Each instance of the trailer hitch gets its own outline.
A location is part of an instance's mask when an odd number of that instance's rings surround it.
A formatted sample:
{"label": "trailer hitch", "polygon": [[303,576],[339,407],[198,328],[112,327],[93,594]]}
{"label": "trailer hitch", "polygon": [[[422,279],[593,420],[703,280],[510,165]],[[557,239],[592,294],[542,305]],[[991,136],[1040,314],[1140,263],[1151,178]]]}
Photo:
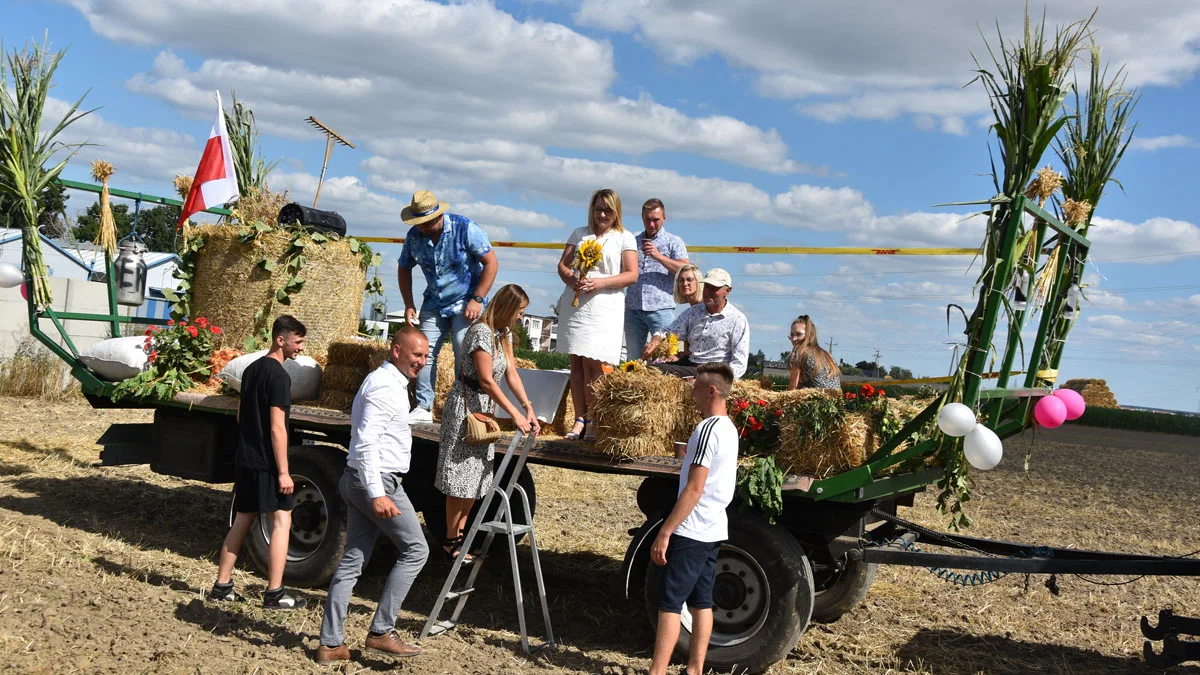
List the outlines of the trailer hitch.
{"label": "trailer hitch", "polygon": [[[1146,616],[1141,617],[1141,631],[1147,639],[1143,646],[1144,661],[1150,666],[1157,669],[1175,666],[1187,661],[1200,660],[1200,641],[1180,640],[1178,634],[1193,635],[1200,635],[1200,619],[1175,615],[1171,608],[1160,609],[1157,626],[1152,626]],[[1162,652],[1157,654],[1151,641],[1162,640]]]}

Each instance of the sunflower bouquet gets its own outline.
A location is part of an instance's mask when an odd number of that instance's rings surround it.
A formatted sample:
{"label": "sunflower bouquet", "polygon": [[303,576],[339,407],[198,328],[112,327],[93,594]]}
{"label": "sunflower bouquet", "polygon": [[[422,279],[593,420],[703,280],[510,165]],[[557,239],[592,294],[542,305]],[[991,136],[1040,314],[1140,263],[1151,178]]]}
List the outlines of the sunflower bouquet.
{"label": "sunflower bouquet", "polygon": [[[600,263],[603,252],[603,246],[601,242],[593,237],[582,240],[576,249],[572,267],[578,274],[578,278],[581,282]],[[575,291],[571,307],[579,307],[579,290]]]}
{"label": "sunflower bouquet", "polygon": [[680,341],[678,336],[673,333],[669,333],[662,339],[649,356],[650,359],[664,359],[677,356],[680,350]]}

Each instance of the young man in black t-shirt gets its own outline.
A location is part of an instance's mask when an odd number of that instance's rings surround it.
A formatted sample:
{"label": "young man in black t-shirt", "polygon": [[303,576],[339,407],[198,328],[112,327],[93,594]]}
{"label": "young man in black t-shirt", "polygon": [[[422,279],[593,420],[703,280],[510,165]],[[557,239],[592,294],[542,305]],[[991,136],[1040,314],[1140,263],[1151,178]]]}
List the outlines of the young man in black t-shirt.
{"label": "young man in black t-shirt", "polygon": [[238,598],[233,590],[232,571],[246,535],[259,514],[270,514],[272,531],[268,553],[268,587],[264,594],[264,609],[291,610],[306,607],[306,600],[286,593],[281,582],[287,555],[295,488],[288,469],[288,425],[291,401],[291,380],[283,365],[284,360],[294,358],[304,349],[306,327],[292,316],[282,315],[272,325],[272,344],[267,354],[250,365],[243,373],[238,417],[239,441],[235,454],[235,477],[234,522],[221,548],[217,580],[208,598],[212,600],[228,600]]}

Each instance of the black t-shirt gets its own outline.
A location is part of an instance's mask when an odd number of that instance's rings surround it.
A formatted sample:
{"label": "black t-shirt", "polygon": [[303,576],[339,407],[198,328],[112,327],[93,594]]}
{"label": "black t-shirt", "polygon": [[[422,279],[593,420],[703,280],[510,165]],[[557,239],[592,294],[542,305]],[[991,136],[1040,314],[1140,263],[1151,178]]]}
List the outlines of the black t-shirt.
{"label": "black t-shirt", "polygon": [[235,458],[237,466],[255,470],[279,472],[273,451],[270,432],[271,422],[270,409],[276,406],[284,409],[286,425],[290,417],[291,387],[290,377],[279,362],[267,355],[255,361],[243,371],[239,412],[239,442]]}

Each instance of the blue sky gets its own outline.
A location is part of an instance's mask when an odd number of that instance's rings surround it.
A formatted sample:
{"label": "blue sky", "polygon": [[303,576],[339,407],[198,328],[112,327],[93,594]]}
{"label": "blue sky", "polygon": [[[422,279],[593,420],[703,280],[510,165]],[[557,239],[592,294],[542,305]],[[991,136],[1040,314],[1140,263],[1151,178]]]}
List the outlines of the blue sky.
{"label": "blue sky", "polygon": [[[65,176],[82,180],[96,156],[116,164],[115,186],[168,195],[173,175],[193,172],[214,113],[213,90],[234,91],[257,115],[267,156],[283,158],[270,184],[311,201],[325,144],[302,120],[313,114],[358,144],[334,151],[320,205],[341,211],[356,235],[404,236],[398,213],[416,189],[430,189],[487,228],[495,240],[560,241],[584,222],[587,199],[596,188],[613,187],[624,197],[629,229],[639,230],[638,206],[654,195],[667,202],[668,228],[691,244],[903,247],[980,245],[983,225],[963,208],[935,208],[933,204],[990,198],[986,99],[978,86],[965,87],[986,36],[1018,34],[1022,5],[1008,0],[808,3],[700,0],[536,0],[440,4],[406,0],[210,0],[0,2],[0,36],[9,49],[47,32],[54,47],[69,47],[54,94],[60,102],[90,91],[85,105],[101,108],[71,131],[72,140],[90,140]],[[1117,172],[1125,191],[1112,186],[1099,207],[1093,230],[1095,263],[1086,274],[1090,299],[1070,339],[1059,378],[1106,378],[1121,403],[1195,410],[1200,369],[1200,281],[1194,271],[1200,243],[1192,195],[1200,137],[1194,119],[1200,100],[1200,7],[1185,0],[1106,3],[1092,27],[1112,67],[1126,64],[1129,85],[1142,89],[1135,143]],[[929,376],[947,374],[961,325],[945,326],[946,303],[970,304],[976,269],[963,257],[898,257],[693,255],[703,267],[723,266],[735,277],[731,299],[751,317],[753,347],[775,356],[783,349],[790,317],[808,312],[840,358],[853,363],[873,356]],[[521,283],[532,295],[531,313],[546,314],[560,293],[552,251],[501,251],[501,282]],[[1063,0],[1047,8],[1050,23],[1085,17],[1095,3]],[[393,273],[399,247],[383,246],[390,310],[402,308]]]}

